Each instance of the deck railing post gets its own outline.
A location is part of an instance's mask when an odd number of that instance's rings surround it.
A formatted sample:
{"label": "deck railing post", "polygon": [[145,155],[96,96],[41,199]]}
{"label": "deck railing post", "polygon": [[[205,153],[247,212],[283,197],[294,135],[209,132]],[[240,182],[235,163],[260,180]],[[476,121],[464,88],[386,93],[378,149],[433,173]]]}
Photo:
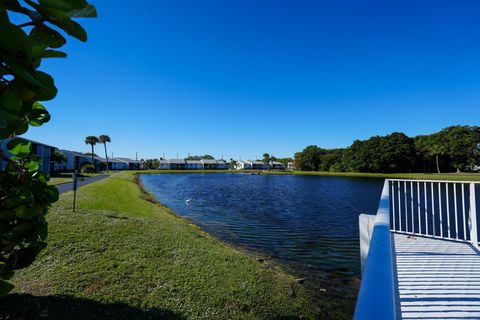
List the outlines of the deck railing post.
{"label": "deck railing post", "polygon": [[470,240],[473,245],[477,247],[478,247],[478,243],[477,224],[477,220],[475,192],[475,185],[474,183],[470,183],[470,196],[469,194],[470,202],[469,218],[470,236]]}

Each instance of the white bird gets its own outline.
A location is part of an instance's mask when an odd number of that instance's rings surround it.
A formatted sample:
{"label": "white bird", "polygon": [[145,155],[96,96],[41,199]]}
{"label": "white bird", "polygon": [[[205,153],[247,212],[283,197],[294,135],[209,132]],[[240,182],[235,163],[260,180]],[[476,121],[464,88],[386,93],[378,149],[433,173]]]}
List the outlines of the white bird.
{"label": "white bird", "polygon": [[189,205],[192,199],[193,198],[187,198],[189,199],[185,199],[187,200],[185,201],[187,205]]}

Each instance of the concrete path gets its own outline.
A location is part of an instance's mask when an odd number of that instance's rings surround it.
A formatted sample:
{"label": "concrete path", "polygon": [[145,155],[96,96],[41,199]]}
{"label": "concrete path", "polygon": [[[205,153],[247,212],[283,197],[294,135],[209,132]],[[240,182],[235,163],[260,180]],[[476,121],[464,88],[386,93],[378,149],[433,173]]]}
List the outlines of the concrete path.
{"label": "concrete path", "polygon": [[[77,188],[103,179],[109,176],[108,174],[102,174],[94,177],[88,178],[87,178],[83,181],[78,180],[77,184]],[[60,184],[56,186],[60,194],[61,193],[67,192],[73,190],[73,180],[72,178],[72,182],[61,184]]]}

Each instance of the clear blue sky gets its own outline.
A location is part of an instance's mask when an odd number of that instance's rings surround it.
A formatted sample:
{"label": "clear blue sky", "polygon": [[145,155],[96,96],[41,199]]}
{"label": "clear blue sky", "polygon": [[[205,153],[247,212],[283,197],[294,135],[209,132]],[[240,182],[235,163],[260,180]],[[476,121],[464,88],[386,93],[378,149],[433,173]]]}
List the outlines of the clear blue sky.
{"label": "clear blue sky", "polygon": [[59,91],[57,98],[46,104],[52,114],[51,123],[28,131],[27,137],[67,149],[88,151],[83,138],[88,135],[110,134],[112,141],[109,147],[116,156],[135,157],[136,150],[141,158],[158,157],[164,152],[169,157],[209,153],[217,157],[252,158],[266,152],[279,156],[290,156],[311,143],[327,148],[349,146],[353,140],[400,131],[410,135],[430,133],[454,124],[480,125],[480,2],[476,0],[454,1],[319,1],[195,1],[90,1],[98,9],[99,19],[81,19],[90,36],[86,44],[71,39],[65,49],[69,55],[65,60],[54,59],[44,63],[41,68],[54,75]]}

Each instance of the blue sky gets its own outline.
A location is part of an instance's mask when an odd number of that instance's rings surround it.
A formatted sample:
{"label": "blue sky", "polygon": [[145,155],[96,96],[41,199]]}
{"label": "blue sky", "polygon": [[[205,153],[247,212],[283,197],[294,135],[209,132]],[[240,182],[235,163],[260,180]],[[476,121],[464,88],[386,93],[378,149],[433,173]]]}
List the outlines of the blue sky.
{"label": "blue sky", "polygon": [[312,143],[327,148],[349,146],[353,140],[400,131],[413,135],[429,133],[454,124],[480,125],[480,2],[475,1],[214,1],[89,1],[97,7],[99,18],[78,21],[88,30],[89,41],[84,44],[71,38],[64,50],[70,55],[65,59],[51,59],[40,68],[54,75],[59,92],[56,99],[46,103],[53,119],[42,127],[30,129],[26,137],[68,149],[88,151],[84,136],[106,134],[113,138],[109,148],[117,156],[135,157],[135,151],[142,158],[206,153],[225,158],[255,158],[266,151],[279,157],[290,156]]}

